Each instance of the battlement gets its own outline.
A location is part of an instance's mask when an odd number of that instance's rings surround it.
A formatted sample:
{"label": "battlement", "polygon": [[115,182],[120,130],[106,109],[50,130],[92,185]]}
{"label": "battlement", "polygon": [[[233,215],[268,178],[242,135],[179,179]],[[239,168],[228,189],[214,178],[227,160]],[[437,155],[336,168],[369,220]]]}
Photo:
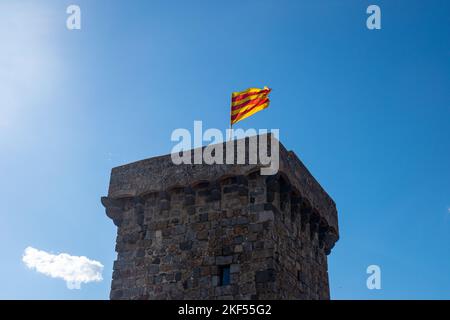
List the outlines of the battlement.
{"label": "battlement", "polygon": [[[338,237],[338,224],[336,207],[334,202],[292,151],[288,151],[279,143],[279,168],[277,174],[264,176],[260,174],[261,163],[251,163],[248,144],[249,138],[230,142],[235,149],[240,142],[245,142],[245,164],[187,164],[175,165],[170,154],[139,161],[112,169],[108,196],[101,198],[107,214],[118,227],[116,250],[119,254],[114,266],[111,299],[214,299],[218,298],[253,299],[329,299],[329,293],[326,255],[330,253]],[[227,283],[223,284],[224,271],[227,275]]]}

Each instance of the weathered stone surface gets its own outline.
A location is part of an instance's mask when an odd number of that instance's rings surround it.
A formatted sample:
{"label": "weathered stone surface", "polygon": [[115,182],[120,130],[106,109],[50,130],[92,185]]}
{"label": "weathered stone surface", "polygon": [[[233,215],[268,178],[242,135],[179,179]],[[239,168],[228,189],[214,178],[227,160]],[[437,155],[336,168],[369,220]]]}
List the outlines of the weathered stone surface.
{"label": "weathered stone surface", "polygon": [[[214,181],[226,176],[244,177],[255,172],[262,165],[258,164],[238,164],[230,165],[224,164],[202,165],[173,165],[170,154],[162,156],[156,157],[113,168],[111,178],[108,195],[109,199],[132,197],[142,194],[162,191],[174,186],[191,186],[199,181]],[[328,223],[328,225],[338,231],[337,214],[336,207],[334,202],[310,173],[293,151],[289,151],[280,143],[280,172],[287,176],[293,187],[298,190],[303,197],[307,198],[313,208],[317,209]],[[113,205],[110,210],[115,212],[117,206]],[[246,160],[250,149],[246,148]]]}
{"label": "weathered stone surface", "polygon": [[[112,169],[108,198],[101,198],[107,214],[118,228],[116,250],[118,254],[114,267],[110,298],[115,299],[329,299],[327,264],[327,257],[338,238],[337,210],[334,203],[295,155],[280,145],[280,172],[273,176],[260,176],[257,165],[173,165],[169,155],[149,159]],[[230,284],[221,285],[221,278],[224,268],[229,268]]]}

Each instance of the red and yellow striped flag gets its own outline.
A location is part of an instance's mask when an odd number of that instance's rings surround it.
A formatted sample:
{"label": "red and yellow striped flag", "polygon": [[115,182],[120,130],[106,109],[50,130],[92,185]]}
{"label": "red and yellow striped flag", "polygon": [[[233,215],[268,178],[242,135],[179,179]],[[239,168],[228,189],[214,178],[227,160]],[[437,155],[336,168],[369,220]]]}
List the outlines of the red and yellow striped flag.
{"label": "red and yellow striped flag", "polygon": [[231,125],[252,115],[268,107],[270,101],[268,95],[272,89],[265,87],[263,89],[255,88],[250,88],[244,91],[240,92],[232,92],[231,115]]}

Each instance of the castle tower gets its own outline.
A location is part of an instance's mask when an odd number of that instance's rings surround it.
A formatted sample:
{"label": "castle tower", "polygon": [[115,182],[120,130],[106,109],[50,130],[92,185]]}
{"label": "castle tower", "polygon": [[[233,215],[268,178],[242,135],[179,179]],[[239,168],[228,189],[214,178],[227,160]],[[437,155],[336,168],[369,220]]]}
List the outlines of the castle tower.
{"label": "castle tower", "polygon": [[[156,157],[117,167],[112,169],[108,196],[101,198],[107,214],[118,228],[116,245],[117,257],[114,267],[110,298],[115,299],[329,299],[327,257],[338,238],[337,206],[292,151],[288,151],[279,143],[279,169],[277,174],[265,176],[260,173],[260,164],[188,164],[174,165],[170,155]],[[246,147],[246,162],[249,158],[249,151]]]}

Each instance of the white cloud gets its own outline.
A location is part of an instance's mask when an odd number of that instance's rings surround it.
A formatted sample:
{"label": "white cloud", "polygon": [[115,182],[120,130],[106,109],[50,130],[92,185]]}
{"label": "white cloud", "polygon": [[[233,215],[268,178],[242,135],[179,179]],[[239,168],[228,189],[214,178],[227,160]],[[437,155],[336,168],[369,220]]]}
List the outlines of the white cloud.
{"label": "white cloud", "polygon": [[64,253],[56,255],[30,247],[26,247],[22,260],[28,268],[33,269],[40,273],[42,273],[53,278],[60,278],[65,280],[68,288],[71,289],[80,289],[81,283],[98,282],[104,279],[102,277],[103,266],[99,261],[91,260],[84,256],[74,256]]}

